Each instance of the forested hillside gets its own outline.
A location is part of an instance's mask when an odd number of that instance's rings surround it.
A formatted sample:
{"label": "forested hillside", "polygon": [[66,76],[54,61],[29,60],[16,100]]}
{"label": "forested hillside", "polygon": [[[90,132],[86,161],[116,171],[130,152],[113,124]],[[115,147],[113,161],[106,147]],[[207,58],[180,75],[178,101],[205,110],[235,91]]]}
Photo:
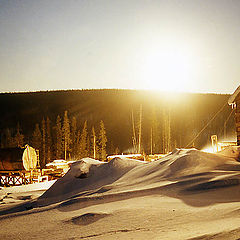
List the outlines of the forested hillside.
{"label": "forested hillside", "polygon": [[[217,134],[220,140],[224,138],[224,123],[225,127],[225,138],[234,138],[235,132],[234,114],[227,120],[232,110],[226,103],[230,95],[208,94],[167,94],[158,92],[130,90],[71,90],[67,91],[32,92],[28,93],[0,93],[0,115],[1,147],[10,147],[27,143],[39,149],[41,158],[44,158],[46,162],[57,158],[64,158],[64,148],[67,149],[67,157],[76,158],[88,155],[93,156],[93,149],[94,131],[96,137],[98,158],[104,158],[104,155],[125,152],[134,152],[133,142],[138,143],[138,139],[140,120],[140,111],[142,107],[142,125],[141,151],[150,153],[152,144],[152,153],[163,153],[178,147],[194,146],[200,149],[210,143],[210,135]],[[191,141],[222,107],[223,108],[210,125],[200,135],[193,143]],[[106,148],[102,146],[105,133],[107,139]],[[136,137],[134,140],[133,125]]]}

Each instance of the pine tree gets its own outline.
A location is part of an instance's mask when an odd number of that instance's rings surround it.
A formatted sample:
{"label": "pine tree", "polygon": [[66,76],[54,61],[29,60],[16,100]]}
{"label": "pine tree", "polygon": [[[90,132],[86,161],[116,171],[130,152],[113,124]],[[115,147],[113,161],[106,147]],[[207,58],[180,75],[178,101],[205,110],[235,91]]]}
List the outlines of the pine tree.
{"label": "pine tree", "polygon": [[66,110],[64,113],[64,118],[63,122],[62,133],[64,148],[64,157],[66,161],[67,157],[67,152],[71,151],[70,150],[71,139],[70,132],[70,125],[68,117],[68,113]]}
{"label": "pine tree", "polygon": [[56,122],[56,157],[57,159],[61,159],[62,157],[63,150],[62,143],[62,129],[61,122],[61,118],[58,114]]}
{"label": "pine tree", "polygon": [[120,153],[120,151],[118,147],[116,147],[114,154],[117,155],[121,154]]}
{"label": "pine tree", "polygon": [[75,157],[77,153],[77,122],[76,117],[73,117],[72,119],[71,126],[72,130],[71,128],[71,133],[72,149],[72,156]]}
{"label": "pine tree", "polygon": [[45,167],[46,163],[46,123],[44,117],[42,120],[42,125],[41,123],[42,127],[42,150],[41,148],[42,152],[41,151],[40,156],[42,156],[42,157],[41,160],[42,158],[41,164],[42,162],[41,166],[44,167]]}
{"label": "pine tree", "polygon": [[51,123],[49,118],[47,116],[46,123],[46,159],[48,164],[51,160],[52,154],[52,143],[51,128]]}
{"label": "pine tree", "polygon": [[8,127],[5,131],[5,142],[3,139],[3,147],[10,148],[15,146],[15,140],[12,136],[9,128]]}
{"label": "pine tree", "polygon": [[42,141],[41,130],[40,132],[39,124],[36,124],[35,127],[32,138],[32,144],[34,148],[41,151]]}
{"label": "pine tree", "polygon": [[80,158],[83,158],[88,156],[87,145],[87,120],[86,122],[85,120],[84,125],[81,135],[79,145],[80,154]]}
{"label": "pine tree", "polygon": [[106,154],[107,156],[106,149],[106,145],[107,141],[106,132],[104,125],[104,123],[101,119],[100,124],[99,140],[100,155],[100,159],[103,161],[107,160],[106,159]]}
{"label": "pine tree", "polygon": [[18,122],[17,127],[17,132],[15,136],[15,145],[18,147],[22,147],[24,143],[24,135],[20,133],[20,125]]}
{"label": "pine tree", "polygon": [[97,153],[97,148],[96,139],[96,135],[94,125],[92,128],[91,146],[92,146],[91,148],[91,152],[90,150],[91,154],[91,158],[92,156],[95,160],[96,159]]}
{"label": "pine tree", "polygon": [[75,158],[77,159],[81,159],[81,153],[80,149],[79,145],[80,147],[81,136],[81,132],[79,129],[77,132],[76,147],[76,151]]}

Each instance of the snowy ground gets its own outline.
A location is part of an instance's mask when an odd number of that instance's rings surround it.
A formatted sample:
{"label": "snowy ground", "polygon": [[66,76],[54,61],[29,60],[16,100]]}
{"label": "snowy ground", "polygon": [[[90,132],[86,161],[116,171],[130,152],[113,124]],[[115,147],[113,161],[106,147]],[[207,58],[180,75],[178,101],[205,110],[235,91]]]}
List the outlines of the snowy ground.
{"label": "snowy ground", "polygon": [[87,159],[74,163],[68,173],[62,178],[55,182],[50,182],[48,187],[44,184],[11,188],[0,190],[0,239],[80,239],[199,239],[240,239],[240,233],[239,221],[240,217],[240,165],[238,161],[240,154],[240,148],[232,147],[221,153],[215,154],[207,153],[193,149],[183,150],[176,150],[171,154],[157,161],[149,163],[132,160],[117,158],[108,163],[104,163],[91,159]]}

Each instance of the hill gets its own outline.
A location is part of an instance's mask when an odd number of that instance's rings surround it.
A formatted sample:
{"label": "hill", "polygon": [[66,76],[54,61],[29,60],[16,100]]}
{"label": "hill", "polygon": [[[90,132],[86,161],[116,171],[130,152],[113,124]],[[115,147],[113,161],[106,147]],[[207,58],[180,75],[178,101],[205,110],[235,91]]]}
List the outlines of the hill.
{"label": "hill", "polygon": [[[88,145],[91,146],[91,128],[94,126],[98,134],[99,130],[99,122],[103,120],[105,127],[108,141],[107,144],[107,153],[112,154],[118,152],[133,152],[133,136],[132,117],[133,115],[136,135],[138,135],[140,108],[142,104],[142,149],[149,154],[151,150],[150,142],[152,137],[153,152],[157,153],[169,151],[176,147],[184,147],[188,144],[201,148],[209,143],[211,134],[217,134],[220,139],[224,139],[224,123],[231,113],[231,109],[226,103],[230,95],[224,94],[196,94],[186,93],[170,94],[150,91],[130,90],[104,89],[100,90],[78,90],[37,92],[21,93],[4,93],[0,94],[0,116],[1,146],[5,148],[7,144],[7,128],[12,137],[16,136],[18,124],[20,133],[24,135],[24,143],[33,143],[33,136],[34,128],[38,122],[41,131],[41,123],[42,119],[50,118],[51,124],[51,141],[54,157],[54,147],[56,144],[56,121],[58,114],[63,120],[64,112],[67,111],[69,119],[76,117],[78,130],[82,131],[84,123],[87,119],[88,137]],[[235,133],[234,117],[232,113],[226,125],[225,137],[233,138]],[[213,122],[209,126],[192,144],[191,141],[225,103],[226,104]]]}

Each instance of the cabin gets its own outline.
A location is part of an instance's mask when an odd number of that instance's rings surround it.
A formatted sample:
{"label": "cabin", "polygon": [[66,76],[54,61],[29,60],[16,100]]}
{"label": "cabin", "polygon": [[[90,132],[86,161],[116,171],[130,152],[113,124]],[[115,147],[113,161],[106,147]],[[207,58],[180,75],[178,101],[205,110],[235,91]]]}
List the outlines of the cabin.
{"label": "cabin", "polygon": [[240,145],[240,84],[239,86],[235,91],[230,97],[228,101],[228,104],[232,106],[235,110],[235,119],[236,125],[237,141],[237,145]]}

